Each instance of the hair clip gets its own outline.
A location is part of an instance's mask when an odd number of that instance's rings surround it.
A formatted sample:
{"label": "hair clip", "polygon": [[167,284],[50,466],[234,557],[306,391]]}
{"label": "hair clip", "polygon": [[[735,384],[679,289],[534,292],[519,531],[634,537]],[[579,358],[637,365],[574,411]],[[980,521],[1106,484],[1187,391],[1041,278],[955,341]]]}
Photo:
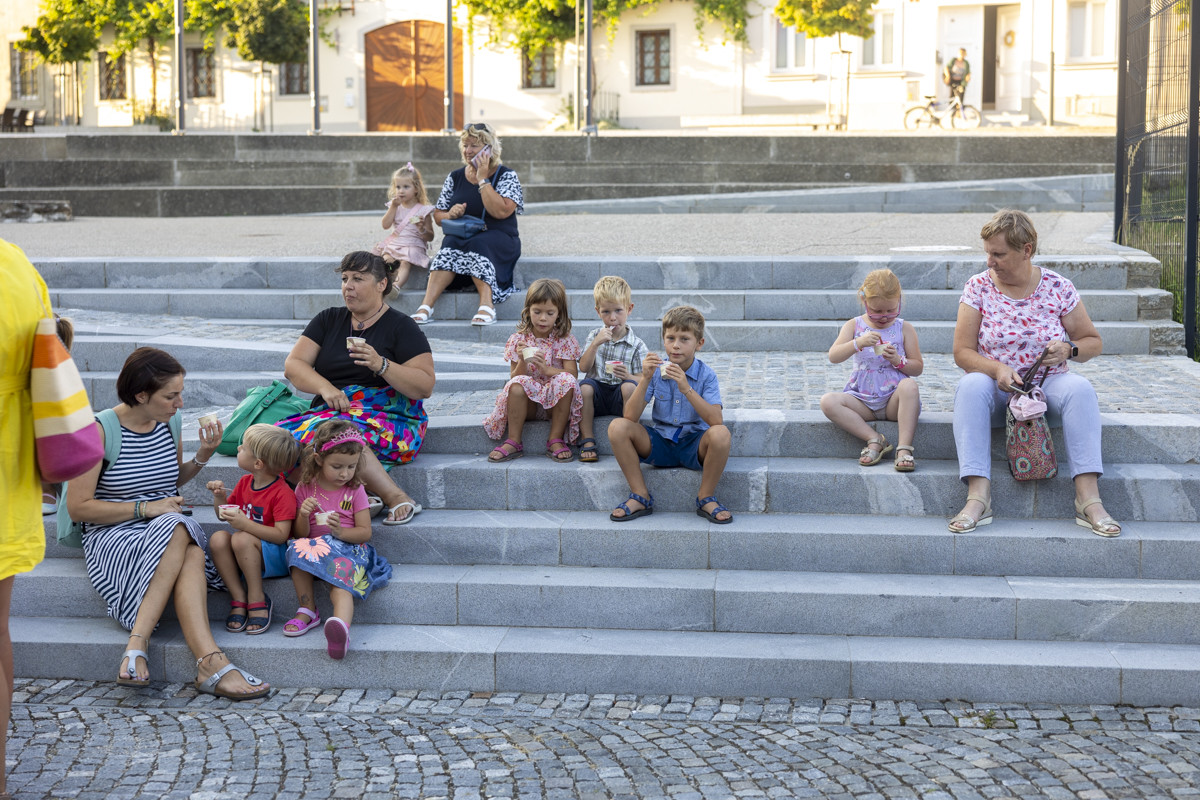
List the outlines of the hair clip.
{"label": "hair clip", "polygon": [[408,161],[405,166],[405,169],[409,171],[414,171],[414,169],[413,165],[411,161]]}
{"label": "hair clip", "polygon": [[321,447],[321,453],[339,445],[349,443],[356,443],[365,447],[368,444],[356,428],[351,428],[336,435]]}

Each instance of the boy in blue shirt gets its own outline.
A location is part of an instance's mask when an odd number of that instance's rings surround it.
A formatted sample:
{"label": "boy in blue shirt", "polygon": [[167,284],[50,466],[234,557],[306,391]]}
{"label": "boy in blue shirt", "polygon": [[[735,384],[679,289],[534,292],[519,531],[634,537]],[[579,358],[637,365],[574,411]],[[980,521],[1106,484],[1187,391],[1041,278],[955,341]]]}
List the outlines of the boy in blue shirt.
{"label": "boy in blue shirt", "polygon": [[[640,469],[640,462],[659,467],[681,466],[702,472],[699,494],[696,499],[696,513],[714,523],[725,524],[732,522],[732,513],[716,499],[715,491],[729,457],[731,440],[730,432],[723,423],[721,395],[716,373],[695,356],[704,343],[704,316],[690,305],[669,309],[662,319],[662,337],[667,360],[652,352],[647,354],[642,363],[642,372],[632,396],[625,402],[624,415],[610,423],[608,434],[613,453],[632,491],[627,500],[618,504],[610,516],[612,521],[623,522],[653,513],[653,500]],[[639,423],[642,411],[653,398],[653,427]]]}

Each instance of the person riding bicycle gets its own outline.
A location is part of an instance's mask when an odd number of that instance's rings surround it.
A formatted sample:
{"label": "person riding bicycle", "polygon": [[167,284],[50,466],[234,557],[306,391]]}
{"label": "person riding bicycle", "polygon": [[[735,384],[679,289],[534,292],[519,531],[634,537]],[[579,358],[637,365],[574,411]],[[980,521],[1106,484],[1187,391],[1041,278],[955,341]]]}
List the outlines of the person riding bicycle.
{"label": "person riding bicycle", "polygon": [[970,67],[966,57],[966,48],[959,48],[957,57],[946,63],[943,72],[943,81],[949,87],[952,97],[957,97],[960,104],[964,103],[966,87],[970,79]]}

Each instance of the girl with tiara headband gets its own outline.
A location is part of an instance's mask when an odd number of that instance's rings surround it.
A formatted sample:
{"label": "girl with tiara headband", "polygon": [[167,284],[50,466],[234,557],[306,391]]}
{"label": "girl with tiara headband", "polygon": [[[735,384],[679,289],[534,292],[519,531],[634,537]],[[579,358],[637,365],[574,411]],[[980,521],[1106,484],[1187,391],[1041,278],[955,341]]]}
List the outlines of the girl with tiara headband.
{"label": "girl with tiara headband", "polygon": [[358,463],[366,443],[355,424],[342,420],[332,420],[322,424],[306,447],[302,461],[302,472],[296,495],[299,506],[295,527],[296,538],[290,539],[286,558],[300,605],[294,618],[284,625],[285,636],[301,636],[320,622],[314,595],[314,576],[329,583],[333,612],[324,625],[328,654],[335,659],[342,659],[347,651],[355,598],[366,599],[374,589],[386,586],[392,574],[392,566],[368,544],[372,531],[367,496],[357,472]]}

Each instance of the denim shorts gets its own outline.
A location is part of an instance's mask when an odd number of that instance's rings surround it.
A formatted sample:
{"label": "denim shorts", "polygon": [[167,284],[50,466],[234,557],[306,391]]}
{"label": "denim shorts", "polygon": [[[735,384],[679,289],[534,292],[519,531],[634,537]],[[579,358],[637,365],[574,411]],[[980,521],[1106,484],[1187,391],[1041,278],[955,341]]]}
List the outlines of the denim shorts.
{"label": "denim shorts", "polygon": [[649,456],[640,459],[642,463],[661,468],[681,466],[693,470],[702,470],[698,455],[700,441],[706,430],[697,430],[680,436],[679,441],[673,442],[667,439],[651,426],[643,425],[650,437],[651,448]]}
{"label": "denim shorts", "polygon": [[260,541],[263,560],[263,578],[287,577],[290,571],[286,561],[287,546],[265,541]]}
{"label": "denim shorts", "polygon": [[633,383],[636,387],[636,382],[628,380],[618,384],[612,384],[602,383],[592,378],[585,378],[579,383],[583,385],[589,385],[593,387],[593,400],[594,416],[598,417],[607,416],[622,416],[624,400],[621,388],[624,383]]}

